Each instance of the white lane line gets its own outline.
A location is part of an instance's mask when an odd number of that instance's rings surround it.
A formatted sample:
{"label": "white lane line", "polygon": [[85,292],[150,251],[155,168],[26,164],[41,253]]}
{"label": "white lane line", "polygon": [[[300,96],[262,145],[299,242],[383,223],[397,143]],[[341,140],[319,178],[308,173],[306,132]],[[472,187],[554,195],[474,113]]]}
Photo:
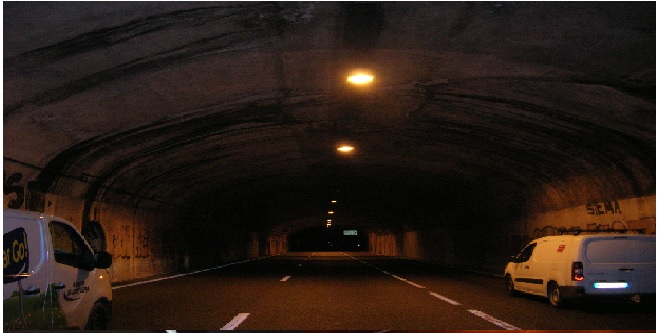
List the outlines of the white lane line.
{"label": "white lane line", "polygon": [[387,275],[390,275],[395,278],[399,280],[407,283],[417,288],[424,289],[425,287],[423,286],[410,281],[403,278],[380,269],[374,265],[365,261],[363,261],[352,256],[348,256],[351,258],[365,264],[370,266],[375,269],[378,270]]}
{"label": "white lane line", "polygon": [[[505,322],[499,320],[487,314],[480,311],[474,310],[468,310],[469,312],[474,314],[480,317],[485,320],[490,322],[507,330],[523,330],[519,328]],[[399,280],[410,284],[419,288],[425,288],[425,287],[414,283],[396,275],[390,273],[375,266],[374,265],[358,259],[354,257],[350,256],[353,259],[369,265],[387,275],[389,275]],[[438,298],[450,304],[457,306],[462,305],[455,301],[443,296],[433,292],[428,293],[434,297]]]}
{"label": "white lane line", "polygon": [[461,305],[461,304],[455,301],[441,295],[432,292],[430,295],[440,299],[448,303],[456,306]]}
{"label": "white lane line", "polygon": [[186,275],[193,274],[191,273],[187,274],[180,274],[167,277],[161,278],[145,281],[138,282],[130,284],[112,287],[112,290],[128,287],[154,282],[181,277]]}
{"label": "white lane line", "polygon": [[483,312],[476,310],[468,310],[468,312],[480,317],[485,320],[505,329],[506,330],[521,330],[523,329],[514,326],[505,322],[499,320]]}
{"label": "white lane line", "polygon": [[249,313],[241,313],[236,316],[228,323],[223,327],[219,330],[233,330],[244,321],[248,317]]}
{"label": "white lane line", "polygon": [[284,282],[286,281],[290,278],[292,277],[290,276],[285,276],[284,278],[279,281]]}
{"label": "white lane line", "polygon": [[244,263],[251,261],[263,259],[268,257],[263,257],[257,258],[227,264],[214,267],[207,269],[199,270],[188,273],[181,274],[160,278],[144,281],[137,282],[129,284],[117,286],[112,287],[112,290],[144,284],[161,281],[176,278],[200,273],[223,268],[228,266],[233,265]]}
{"label": "white lane line", "polygon": [[414,283],[410,281],[395,275],[390,275],[393,277],[399,280],[407,283],[418,288],[425,288],[425,287],[418,284]]}
{"label": "white lane line", "polygon": [[303,264],[298,264],[298,267],[301,267],[302,265]]}

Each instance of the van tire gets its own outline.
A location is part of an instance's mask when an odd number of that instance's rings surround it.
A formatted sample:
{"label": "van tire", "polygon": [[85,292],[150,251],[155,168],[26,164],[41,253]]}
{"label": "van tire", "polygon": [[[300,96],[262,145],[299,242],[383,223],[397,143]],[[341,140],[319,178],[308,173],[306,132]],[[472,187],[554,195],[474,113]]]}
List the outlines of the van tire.
{"label": "van tire", "polygon": [[551,306],[555,308],[560,308],[564,307],[565,303],[563,298],[562,297],[557,283],[553,281],[552,281],[548,283],[547,290],[547,295]]}
{"label": "van tire", "polygon": [[92,307],[87,324],[85,326],[85,330],[103,330],[107,329],[107,321],[106,312],[104,307],[101,303],[97,303]]}
{"label": "van tire", "polygon": [[518,292],[515,289],[514,284],[512,278],[508,275],[506,276],[505,277],[505,284],[506,294],[509,296],[517,296]]}

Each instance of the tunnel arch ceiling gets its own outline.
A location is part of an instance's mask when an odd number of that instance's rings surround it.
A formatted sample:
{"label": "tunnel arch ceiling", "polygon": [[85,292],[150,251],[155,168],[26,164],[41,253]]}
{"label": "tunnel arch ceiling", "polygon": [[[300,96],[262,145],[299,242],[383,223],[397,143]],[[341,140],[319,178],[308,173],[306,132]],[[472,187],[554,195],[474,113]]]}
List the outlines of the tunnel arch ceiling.
{"label": "tunnel arch ceiling", "polygon": [[[592,3],[454,2],[414,3],[262,2],[40,3],[4,3],[4,162],[6,172],[19,165],[34,171],[29,185],[36,191],[136,207],[170,206],[216,212],[250,230],[270,230],[319,218],[327,201],[336,196],[354,205],[344,209],[353,221],[378,229],[403,228],[404,223],[424,224],[434,214],[479,210],[489,212],[560,209],[613,198],[629,198],[655,194],[655,3]],[[344,81],[345,72],[356,67],[367,67],[377,75],[373,88],[353,91]],[[357,148],[352,156],[339,156],[334,149],[339,142],[352,142]]]}

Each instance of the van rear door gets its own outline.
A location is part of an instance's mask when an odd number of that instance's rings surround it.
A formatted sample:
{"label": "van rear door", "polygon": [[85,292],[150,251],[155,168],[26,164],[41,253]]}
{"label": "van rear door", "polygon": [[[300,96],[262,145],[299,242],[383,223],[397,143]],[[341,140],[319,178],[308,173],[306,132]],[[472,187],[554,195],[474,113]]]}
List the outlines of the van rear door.
{"label": "van rear door", "polygon": [[655,236],[624,235],[593,238],[586,239],[583,248],[586,261],[584,266],[585,286],[587,294],[603,294],[601,295],[655,293]]}

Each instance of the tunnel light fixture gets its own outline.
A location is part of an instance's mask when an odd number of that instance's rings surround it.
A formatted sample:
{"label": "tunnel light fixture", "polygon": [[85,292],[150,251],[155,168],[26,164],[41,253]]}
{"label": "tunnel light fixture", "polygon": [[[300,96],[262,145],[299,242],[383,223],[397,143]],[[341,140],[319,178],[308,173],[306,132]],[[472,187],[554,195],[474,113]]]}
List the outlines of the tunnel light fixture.
{"label": "tunnel light fixture", "polygon": [[341,145],[341,146],[337,148],[337,151],[341,153],[349,153],[353,152],[355,148],[353,146],[349,145]]}
{"label": "tunnel light fixture", "polygon": [[334,204],[338,202],[336,200],[332,200],[332,201],[330,202]]}
{"label": "tunnel light fixture", "polygon": [[374,76],[372,72],[368,70],[364,69],[359,69],[351,72],[347,77],[347,82],[354,85],[362,86],[371,84],[374,80]]}
{"label": "tunnel light fixture", "polygon": [[331,219],[327,219],[327,222],[330,223],[333,221]]}
{"label": "tunnel light fixture", "polygon": [[334,211],[328,211],[329,216],[330,215],[334,214]]}

